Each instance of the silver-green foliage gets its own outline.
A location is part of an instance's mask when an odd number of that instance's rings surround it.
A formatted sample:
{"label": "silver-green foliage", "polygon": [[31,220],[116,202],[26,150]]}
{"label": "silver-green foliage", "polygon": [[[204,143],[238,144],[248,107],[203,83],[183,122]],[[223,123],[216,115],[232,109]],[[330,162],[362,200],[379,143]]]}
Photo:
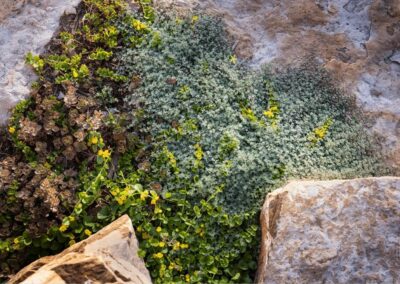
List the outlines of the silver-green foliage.
{"label": "silver-green foliage", "polygon": [[[327,74],[320,68],[300,68],[289,70],[282,74],[273,74],[267,71],[257,72],[249,71],[240,64],[235,64],[220,22],[205,16],[182,20],[166,17],[157,20],[147,38],[140,46],[124,51],[119,55],[122,63],[121,71],[130,76],[140,76],[140,84],[126,100],[127,107],[134,109],[135,118],[132,122],[132,129],[139,127],[153,137],[149,145],[153,150],[152,172],[155,179],[162,183],[165,190],[174,191],[182,189],[188,190],[196,198],[201,198],[222,189],[217,200],[228,212],[241,212],[258,207],[266,191],[273,189],[289,178],[345,178],[378,174],[382,170],[382,166],[369,138],[354,112],[352,104],[331,83]],[[317,134],[316,129],[321,128],[328,120],[327,133]]]}

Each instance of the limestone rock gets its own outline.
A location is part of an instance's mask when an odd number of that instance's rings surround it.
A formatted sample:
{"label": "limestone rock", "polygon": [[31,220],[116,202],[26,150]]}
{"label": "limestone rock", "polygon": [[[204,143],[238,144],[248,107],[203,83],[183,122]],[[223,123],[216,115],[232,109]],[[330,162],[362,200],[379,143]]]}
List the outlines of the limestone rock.
{"label": "limestone rock", "polygon": [[138,242],[135,235],[130,218],[126,214],[87,239],[71,246],[58,255],[41,258],[26,267],[19,272],[10,280],[10,284],[18,283],[31,284],[45,283],[49,284],[90,283],[117,283],[146,284],[152,283],[148,270],[145,267],[143,260],[138,257]]}
{"label": "limestone rock", "polygon": [[46,45],[50,40],[54,32],[58,29],[60,17],[66,12],[68,14],[74,13],[74,8],[81,0],[1,0],[0,3],[0,124],[3,124],[9,116],[8,110],[18,102],[29,94],[30,90],[30,85],[36,78],[32,69],[25,65],[25,55],[30,51],[36,54],[42,53]]}
{"label": "limestone rock", "polygon": [[262,240],[259,261],[259,265],[256,282],[263,283],[400,283],[400,178],[390,177],[366,178],[352,180],[310,181],[292,182],[268,195],[261,214]]}
{"label": "limestone rock", "polygon": [[2,3],[2,5],[0,9],[0,22],[9,16],[21,9],[22,6],[24,6],[27,0],[3,0]]}

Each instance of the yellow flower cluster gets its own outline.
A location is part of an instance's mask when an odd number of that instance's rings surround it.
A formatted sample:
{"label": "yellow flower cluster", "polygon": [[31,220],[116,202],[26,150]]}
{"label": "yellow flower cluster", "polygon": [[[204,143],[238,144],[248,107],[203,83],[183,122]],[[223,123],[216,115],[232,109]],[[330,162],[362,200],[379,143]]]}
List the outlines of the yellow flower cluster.
{"label": "yellow flower cluster", "polygon": [[88,142],[88,146],[99,146],[103,145],[104,141],[100,134],[97,132],[92,132],[89,136]]}
{"label": "yellow flower cluster", "polygon": [[150,191],[146,190],[140,193],[140,199],[143,201],[147,200],[145,199],[149,196],[149,192]]}
{"label": "yellow flower cluster", "polygon": [[327,134],[329,130],[329,129],[333,123],[333,120],[330,118],[328,118],[324,123],[323,125],[314,129],[310,139],[312,141],[310,142],[316,143],[319,141],[323,140]]}
{"label": "yellow flower cluster", "polygon": [[90,144],[97,145],[98,141],[99,141],[98,137],[94,136],[93,135],[89,141]]}
{"label": "yellow flower cluster", "polygon": [[187,244],[181,243],[178,241],[176,241],[173,245],[173,250],[185,249],[189,248],[189,245]]}
{"label": "yellow flower cluster", "polygon": [[245,118],[254,123],[257,123],[261,125],[263,124],[263,121],[259,120],[254,112],[251,108],[242,108],[241,111],[241,115]]}
{"label": "yellow flower cluster", "polygon": [[178,241],[176,242],[175,242],[173,246],[173,250],[179,250],[180,248],[180,242]]}
{"label": "yellow flower cluster", "polygon": [[122,190],[116,187],[110,191],[110,192],[115,198],[119,205],[123,205],[125,203],[129,196],[131,196],[133,193],[132,189],[130,187],[126,187],[126,188]]}
{"label": "yellow flower cluster", "polygon": [[279,110],[278,106],[272,106],[267,110],[262,113],[267,117],[271,119],[276,118],[274,117],[278,114]]}
{"label": "yellow flower cluster", "polygon": [[155,191],[151,191],[151,197],[152,195],[151,203],[152,205],[156,205],[157,201],[159,200],[159,196],[158,195]]}
{"label": "yellow flower cluster", "polygon": [[104,150],[100,149],[98,152],[98,156],[104,159],[108,159],[111,155],[111,154],[110,150]]}
{"label": "yellow flower cluster", "polygon": [[85,229],[84,231],[85,235],[89,236],[93,233],[88,229]]}
{"label": "yellow flower cluster", "polygon": [[163,258],[164,256],[164,254],[160,252],[153,254],[153,257],[159,259]]}
{"label": "yellow flower cluster", "polygon": [[14,134],[16,130],[16,128],[12,126],[11,127],[10,126],[8,130],[10,134]]}
{"label": "yellow flower cluster", "polygon": [[144,23],[138,20],[134,19],[133,21],[132,19],[132,25],[137,31],[141,31],[149,29],[148,28],[148,26]]}

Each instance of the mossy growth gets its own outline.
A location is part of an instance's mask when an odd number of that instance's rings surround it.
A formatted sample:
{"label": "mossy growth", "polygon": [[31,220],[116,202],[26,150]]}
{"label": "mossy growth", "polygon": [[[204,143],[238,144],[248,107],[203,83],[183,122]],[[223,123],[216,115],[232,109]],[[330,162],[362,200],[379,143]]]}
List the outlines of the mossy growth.
{"label": "mossy growth", "polygon": [[224,34],[221,22],[208,16],[195,15],[179,18],[168,12],[156,12],[149,0],[126,3],[121,0],[85,0],[78,8],[78,17],[66,18],[64,28],[52,41],[48,54],[39,55],[28,54],[27,60],[40,76],[30,99],[21,103],[15,108],[7,129],[7,140],[1,139],[0,174],[0,276],[6,277],[31,260],[60,250],[91,235],[123,214],[131,217],[140,245],[140,252],[155,283],[249,283],[253,281],[258,251],[258,216],[261,202],[267,192],[276,188],[288,178],[316,177],[337,178],[379,174],[385,171],[372,139],[364,131],[359,116],[353,112],[353,105],[335,88],[326,72],[319,68],[298,68],[279,74],[251,71],[234,55]]}

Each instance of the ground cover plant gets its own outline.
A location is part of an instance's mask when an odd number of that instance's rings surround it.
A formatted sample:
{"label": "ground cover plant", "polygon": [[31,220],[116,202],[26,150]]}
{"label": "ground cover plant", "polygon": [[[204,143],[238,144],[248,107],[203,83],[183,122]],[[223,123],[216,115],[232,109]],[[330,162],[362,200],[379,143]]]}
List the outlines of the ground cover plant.
{"label": "ground cover plant", "polygon": [[97,231],[123,214],[131,216],[140,244],[140,253],[156,283],[203,282],[208,283],[251,282],[254,275],[258,245],[258,213],[266,192],[275,189],[289,178],[346,178],[386,173],[372,139],[363,130],[360,116],[354,112],[354,105],[336,88],[322,68],[306,66],[295,68],[279,74],[265,70],[257,72],[248,70],[234,55],[225,36],[222,23],[217,19],[197,14],[179,17],[170,12],[155,11],[149,0],[143,0],[128,4],[121,0],[86,0],[78,7],[78,17],[65,19],[64,28],[52,41],[48,53],[41,55],[27,54],[27,62],[38,72],[39,80],[34,84],[31,98],[16,105],[0,144],[0,246],[1,276],[6,277],[28,262],[44,255],[57,252]]}

